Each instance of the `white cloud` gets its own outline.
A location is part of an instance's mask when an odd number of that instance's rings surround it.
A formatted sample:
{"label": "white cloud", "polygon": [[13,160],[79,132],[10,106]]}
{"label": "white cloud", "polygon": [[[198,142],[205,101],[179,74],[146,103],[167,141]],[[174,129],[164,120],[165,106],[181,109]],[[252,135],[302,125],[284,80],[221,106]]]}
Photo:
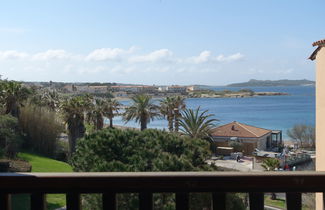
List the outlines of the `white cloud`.
{"label": "white cloud", "polygon": [[170,50],[166,49],[161,49],[152,52],[146,55],[136,56],[131,57],[129,60],[131,62],[154,62],[168,58],[172,56],[173,54]]}
{"label": "white cloud", "polygon": [[[0,64],[4,70],[0,73],[13,79],[30,80],[55,80],[59,81],[67,80],[76,81],[81,80],[86,81],[90,78],[100,81],[109,80],[123,81],[128,80],[133,80],[136,84],[138,79],[152,78],[156,78],[159,83],[164,83],[163,76],[167,80],[187,80],[182,78],[192,79],[191,77],[198,79],[209,79],[208,73],[215,74],[235,67],[233,65],[243,65],[234,62],[244,57],[241,53],[237,53],[226,56],[223,55],[215,56],[212,51],[204,50],[197,55],[184,57],[175,55],[170,49],[160,49],[152,51],[146,54],[141,52],[134,47],[129,48],[105,48],[95,49],[87,53],[80,54],[69,52],[63,49],[52,49],[35,53],[27,53],[19,51],[0,51]],[[16,59],[13,63],[10,59]]]}
{"label": "white cloud", "polygon": [[198,56],[190,57],[187,59],[184,60],[195,64],[200,64],[210,62],[235,62],[233,61],[241,60],[244,56],[243,54],[239,53],[234,54],[232,55],[226,56],[222,54],[217,56],[212,56],[212,54],[210,51],[206,50],[203,50]]}
{"label": "white cloud", "polygon": [[220,62],[228,62],[240,60],[245,57],[244,56],[244,55],[240,53],[237,53],[229,56],[225,56],[221,54],[214,59]]}
{"label": "white cloud", "polygon": [[190,58],[190,61],[194,61],[193,62],[198,64],[199,63],[203,63],[209,61],[209,60],[211,56],[211,52],[206,50],[204,51],[202,51],[199,56],[194,57]]}
{"label": "white cloud", "polygon": [[45,60],[62,59],[67,59],[72,57],[72,55],[68,53],[64,50],[47,50],[47,51],[35,54],[34,56],[33,54],[33,59],[36,60]]}
{"label": "white cloud", "polygon": [[20,59],[28,57],[28,54],[23,52],[13,51],[15,50],[10,50],[8,51],[0,51],[0,60],[5,60],[16,59]]}
{"label": "white cloud", "polygon": [[136,47],[132,47],[127,50],[126,50],[119,48],[106,48],[96,49],[87,55],[86,60],[93,61],[98,61],[113,60],[120,59],[121,57],[121,56],[132,53],[136,50]]}

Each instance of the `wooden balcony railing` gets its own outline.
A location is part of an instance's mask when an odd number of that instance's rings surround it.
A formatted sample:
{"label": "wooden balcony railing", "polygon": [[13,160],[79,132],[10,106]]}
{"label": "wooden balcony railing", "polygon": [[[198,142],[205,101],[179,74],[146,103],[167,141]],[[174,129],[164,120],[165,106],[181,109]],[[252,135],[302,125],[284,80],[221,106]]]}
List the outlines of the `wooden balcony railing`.
{"label": "wooden balcony railing", "polygon": [[21,193],[31,193],[31,209],[41,210],[46,208],[45,201],[45,194],[54,193],[62,193],[66,194],[67,206],[67,210],[77,210],[81,209],[80,194],[89,193],[101,193],[103,198],[103,209],[116,209],[117,204],[116,193],[128,193],[132,192],[139,193],[139,209],[153,209],[152,193],[167,192],[171,192],[176,194],[176,210],[184,210],[189,208],[188,192],[212,192],[212,203],[213,209],[226,209],[226,204],[225,200],[227,192],[249,192],[249,197],[250,209],[264,209],[264,192],[285,192],[287,200],[287,209],[301,209],[301,193],[306,192],[325,192],[325,172],[252,172],[248,173],[234,172],[134,172],[118,173],[0,173],[0,209],[10,209],[10,194]]}

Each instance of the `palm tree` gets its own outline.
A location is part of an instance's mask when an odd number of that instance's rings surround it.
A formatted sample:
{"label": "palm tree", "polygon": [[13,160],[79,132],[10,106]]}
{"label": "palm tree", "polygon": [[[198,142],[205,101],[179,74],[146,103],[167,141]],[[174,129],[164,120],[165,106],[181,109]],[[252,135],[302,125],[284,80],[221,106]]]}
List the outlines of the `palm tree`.
{"label": "palm tree", "polygon": [[[278,159],[274,158],[268,158],[262,161],[264,162],[260,165],[267,171],[274,171],[277,167],[278,169],[280,165],[280,161]],[[271,195],[271,200],[275,200],[277,197],[276,198],[276,193],[272,192]]]}
{"label": "palm tree", "polygon": [[174,96],[170,97],[167,97],[163,100],[160,101],[160,110],[161,114],[167,118],[168,123],[168,127],[169,131],[173,131],[178,132],[179,128],[179,119],[181,116],[180,111],[185,109],[186,107],[185,102],[185,98],[184,98],[180,96]]}
{"label": "palm tree", "polygon": [[105,108],[106,104],[104,100],[96,98],[93,105],[92,103],[90,107],[88,107],[89,111],[87,113],[87,120],[88,122],[92,122],[94,125],[96,130],[99,130],[103,128],[104,126],[104,120]]}
{"label": "palm tree", "polygon": [[152,120],[160,116],[159,109],[159,107],[153,103],[150,96],[145,95],[141,94],[142,95],[136,95],[131,98],[132,100],[132,105],[126,108],[123,118],[124,121],[129,122],[129,121],[134,119],[135,121],[140,123],[140,127],[142,131],[143,130],[147,128],[147,124]]}
{"label": "palm tree", "polygon": [[166,98],[160,101],[160,110],[161,114],[167,118],[168,124],[168,128],[170,132],[173,132],[174,113],[174,102],[173,97],[166,97]]}
{"label": "palm tree", "polygon": [[59,96],[57,92],[55,90],[51,91],[45,90],[45,91],[38,93],[33,94],[33,96],[31,97],[29,102],[39,106],[40,107],[47,107],[52,111],[56,111],[59,106],[60,102]]}
{"label": "palm tree", "polygon": [[280,161],[278,159],[274,158],[268,158],[262,161],[264,162],[260,165],[267,171],[274,171],[277,167],[278,169],[280,165]]}
{"label": "palm tree", "polygon": [[121,104],[115,99],[108,99],[105,104],[105,115],[109,120],[109,127],[112,128],[113,128],[113,119],[116,114],[118,114],[119,108],[120,110]]}
{"label": "palm tree", "polygon": [[207,110],[203,111],[200,111],[200,107],[199,106],[196,110],[190,109],[185,109],[181,114],[180,124],[181,128],[180,129],[182,133],[189,136],[193,138],[200,138],[205,139],[209,137],[210,137],[211,130],[214,126],[214,122],[219,121],[216,119],[210,118],[214,116],[213,114],[207,114]]}
{"label": "palm tree", "polygon": [[91,103],[87,98],[80,96],[76,96],[65,100],[61,105],[61,112],[62,110],[64,120],[67,125],[68,130],[69,142],[69,149],[70,155],[75,151],[76,143],[77,139],[83,137],[85,133],[84,117],[85,113],[88,109]]}
{"label": "palm tree", "polygon": [[60,101],[58,93],[54,90],[52,91],[46,91],[42,94],[41,98],[44,105],[48,107],[49,107],[50,110],[55,111],[59,106]]}
{"label": "palm tree", "polygon": [[179,122],[180,124],[179,120],[181,117],[181,116],[180,112],[186,108],[185,102],[185,98],[180,96],[175,96],[173,100],[174,100],[174,110],[173,108],[174,114],[174,121],[175,119],[174,124],[175,132],[178,132],[179,130]]}
{"label": "palm tree", "polygon": [[27,99],[30,93],[31,93],[29,89],[25,87],[23,87],[21,83],[13,81],[1,81],[0,86],[0,100],[3,105],[5,110],[5,114],[10,114],[15,117],[19,117],[20,106],[23,106],[23,102]]}

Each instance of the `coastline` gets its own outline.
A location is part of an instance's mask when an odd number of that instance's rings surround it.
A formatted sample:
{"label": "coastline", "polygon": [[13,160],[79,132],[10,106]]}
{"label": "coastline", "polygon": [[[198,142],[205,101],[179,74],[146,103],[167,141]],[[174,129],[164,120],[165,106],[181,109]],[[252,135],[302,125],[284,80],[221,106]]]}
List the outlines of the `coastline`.
{"label": "coastline", "polygon": [[245,98],[250,97],[267,96],[280,96],[289,95],[288,93],[280,92],[255,92],[252,94],[248,92],[240,92],[236,93],[216,94],[218,93],[212,94],[203,94],[196,96],[188,97],[191,98]]}
{"label": "coastline", "polygon": [[[162,99],[169,96],[182,96],[186,98],[245,98],[250,97],[269,96],[285,96],[290,95],[289,93],[281,92],[255,92],[252,94],[248,92],[233,92],[235,93],[220,94],[216,93],[204,94],[203,93],[198,95],[189,94],[189,95],[176,94],[172,95],[162,95],[160,96],[152,95],[152,98],[157,99]],[[117,97],[115,97],[116,100],[121,101],[125,100],[129,100],[131,99],[133,95],[129,95],[131,96]]]}
{"label": "coastline", "polygon": [[[187,108],[193,109],[199,106],[204,110],[208,110],[210,114],[214,114],[215,117],[220,120],[219,125],[228,123],[233,121],[237,121],[251,125],[274,130],[283,130],[283,140],[289,140],[290,138],[286,135],[286,131],[291,128],[296,124],[306,124],[314,126],[315,124],[315,91],[314,87],[306,86],[301,86],[297,87],[260,87],[252,89],[255,93],[259,93],[263,95],[234,98],[225,97],[213,98],[196,98],[185,96]],[[167,128],[167,121],[163,119],[158,119],[151,122],[148,126],[150,128],[156,128],[160,129]],[[114,118],[114,125],[118,125],[137,128],[138,124],[132,121],[126,124],[119,115],[117,118]],[[129,105],[130,101],[129,97],[120,98],[122,105]],[[272,96],[268,97],[264,97],[262,92],[272,92]],[[211,91],[219,92],[223,91],[223,88],[216,88]],[[234,92],[240,90],[239,88],[232,88],[228,90]],[[163,96],[154,96],[153,94],[154,100],[158,100]],[[281,93],[286,93],[286,95],[275,95],[274,92]]]}

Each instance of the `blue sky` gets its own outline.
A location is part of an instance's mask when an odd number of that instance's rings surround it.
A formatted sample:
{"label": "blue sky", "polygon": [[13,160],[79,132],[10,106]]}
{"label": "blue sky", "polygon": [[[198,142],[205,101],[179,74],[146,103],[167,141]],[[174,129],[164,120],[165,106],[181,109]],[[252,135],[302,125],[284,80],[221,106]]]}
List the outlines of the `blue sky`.
{"label": "blue sky", "polygon": [[9,79],[31,81],[113,82],[145,84],[199,84],[220,85],[253,79],[315,79],[314,63],[306,59],[313,50],[311,45],[313,41],[325,38],[324,13],[325,0],[306,1],[276,0],[269,1],[259,0],[176,0],[137,0],[101,1],[97,0],[87,1],[64,0],[48,1],[12,1],[1,1],[0,14],[0,74]]}

